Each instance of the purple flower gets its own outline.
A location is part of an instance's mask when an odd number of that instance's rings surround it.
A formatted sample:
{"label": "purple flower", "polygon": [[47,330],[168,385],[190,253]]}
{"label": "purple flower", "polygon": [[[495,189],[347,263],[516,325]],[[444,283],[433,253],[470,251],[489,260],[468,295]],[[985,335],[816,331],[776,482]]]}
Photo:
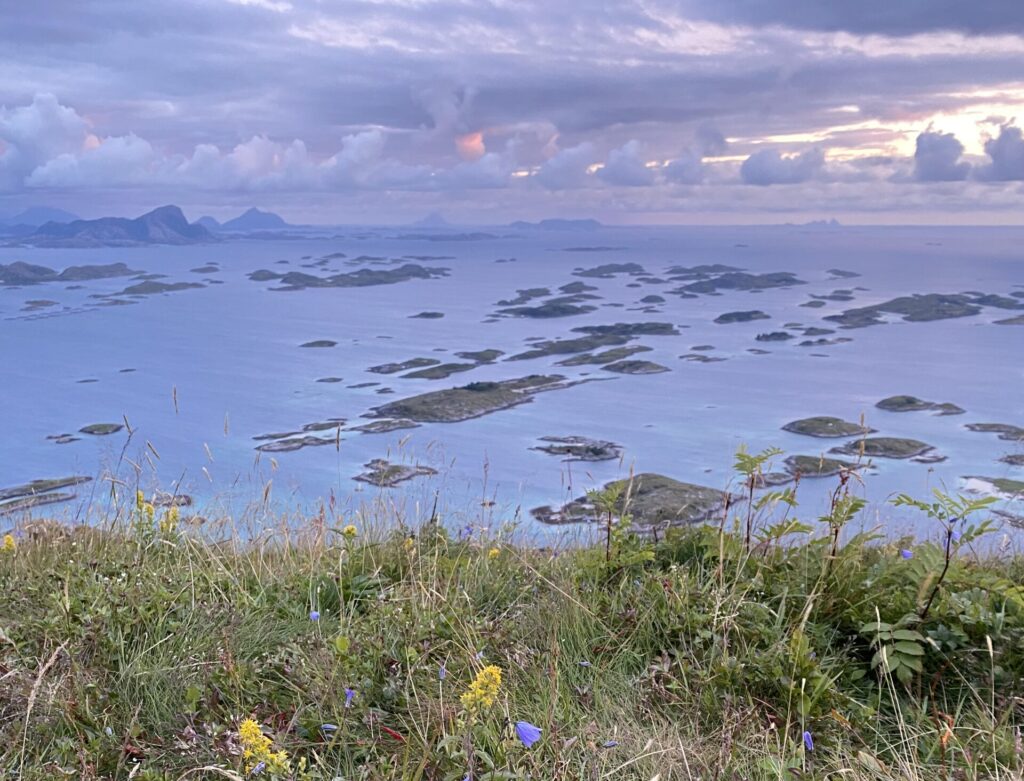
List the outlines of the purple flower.
{"label": "purple flower", "polygon": [[542,730],[536,726],[528,722],[518,720],[515,724],[515,731],[518,738],[528,750],[533,744],[541,739]]}
{"label": "purple flower", "polygon": [[320,726],[323,732],[328,732],[335,731],[339,728],[336,724],[326,723]]}
{"label": "purple flower", "polygon": [[475,658],[478,662],[483,660],[484,656],[484,652],[485,651],[481,650],[475,654]]}
{"label": "purple flower", "polygon": [[345,701],[344,708],[350,708],[353,700],[356,694],[356,690],[349,688],[345,688]]}
{"label": "purple flower", "polygon": [[809,731],[804,731],[802,736],[805,747],[807,751],[814,751],[814,743],[812,735]]}
{"label": "purple flower", "polygon": [[319,621],[320,617],[320,612],[313,610],[309,613],[309,617],[311,621],[315,622]]}
{"label": "purple flower", "polygon": [[602,748],[613,748],[619,745],[617,741],[613,740],[609,740],[602,744]]}
{"label": "purple flower", "polygon": [[250,776],[256,776],[262,774],[266,767],[266,762],[262,761],[257,763],[250,772]]}
{"label": "purple flower", "polygon": [[900,551],[901,557],[906,560],[913,558],[913,552],[908,549],[904,549]]}
{"label": "purple flower", "polygon": [[959,543],[961,537],[961,533],[954,530],[951,534],[951,539],[953,543]]}
{"label": "purple flower", "polygon": [[585,661],[581,661],[577,664],[581,667],[588,668],[592,666],[590,662],[583,660]]}
{"label": "purple flower", "polygon": [[444,681],[446,677],[446,663],[440,663],[438,671],[438,677],[440,681]]}

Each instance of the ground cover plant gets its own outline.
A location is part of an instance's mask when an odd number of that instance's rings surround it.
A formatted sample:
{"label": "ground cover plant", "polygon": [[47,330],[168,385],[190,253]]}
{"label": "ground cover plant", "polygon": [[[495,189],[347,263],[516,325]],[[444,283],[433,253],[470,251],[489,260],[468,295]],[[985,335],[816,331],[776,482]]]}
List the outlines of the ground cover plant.
{"label": "ground cover plant", "polygon": [[794,486],[765,493],[755,489],[777,453],[738,454],[737,469],[750,501],[733,503],[719,522],[652,533],[630,524],[628,482],[591,496],[607,517],[599,545],[556,549],[510,544],[504,529],[448,531],[436,514],[374,530],[364,517],[335,518],[327,511],[304,524],[230,536],[183,528],[177,509],[154,507],[148,494],[121,496],[129,511],[105,526],[69,528],[39,523],[14,530],[0,549],[0,777],[28,779],[577,779],[1014,779],[1024,771],[1021,726],[1024,722],[1024,559],[987,544],[989,500],[943,494],[895,499],[931,517],[936,534],[918,542],[850,532],[862,509],[854,471],[839,474],[828,514],[802,518]]}

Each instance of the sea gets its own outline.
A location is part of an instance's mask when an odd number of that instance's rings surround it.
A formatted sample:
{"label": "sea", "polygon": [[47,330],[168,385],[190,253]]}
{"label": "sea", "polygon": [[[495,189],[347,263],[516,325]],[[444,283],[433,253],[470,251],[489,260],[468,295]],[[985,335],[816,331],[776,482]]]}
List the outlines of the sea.
{"label": "sea", "polygon": [[[191,497],[186,513],[196,524],[245,512],[266,525],[316,516],[339,522],[371,514],[413,526],[434,515],[454,529],[499,530],[541,543],[585,530],[539,523],[530,509],[559,505],[619,477],[652,472],[707,487],[738,489],[734,465],[739,448],[818,456],[851,439],[818,439],[782,430],[785,423],[814,415],[864,422],[881,436],[917,439],[934,447],[925,460],[875,458],[850,488],[867,502],[856,524],[891,537],[935,535],[935,521],[891,502],[900,492],[928,500],[935,489],[971,497],[994,494],[1000,535],[1017,541],[1013,516],[1024,516],[1024,501],[990,481],[1024,481],[1024,468],[1002,459],[1024,453],[1024,442],[970,429],[967,424],[998,423],[1024,427],[1024,325],[997,324],[1024,312],[987,305],[974,315],[914,323],[889,312],[878,325],[844,329],[826,317],[914,294],[992,294],[1024,302],[1024,227],[858,227],[834,226],[604,227],[591,230],[544,230],[528,227],[425,228],[356,226],[231,238],[211,244],[88,249],[0,248],[0,265],[20,261],[56,269],[121,262],[151,281],[196,285],[159,294],[123,295],[132,277],[0,287],[0,489],[40,479],[79,475],[94,479],[72,489],[75,499],[31,510],[29,515],[95,523],[139,488]],[[424,392],[532,374],[563,374],[568,386],[478,418],[380,433],[353,431],[375,407]],[[568,354],[509,361],[537,341],[580,337],[579,327],[652,322],[673,324],[677,335],[641,335],[630,343],[652,348],[631,357],[667,368],[654,374],[617,374],[596,365],[559,366]],[[281,281],[249,279],[255,270],[316,275],[392,270],[409,263],[447,273],[380,285],[281,290]],[[756,274],[787,271],[802,283],[755,291],[727,289],[695,294],[671,293],[694,280],[669,270],[715,263]],[[548,288],[528,305],[565,295],[558,288],[581,280],[590,287],[587,313],[537,319],[501,313],[521,289]],[[373,366],[419,358],[464,362],[456,352],[499,349],[503,356],[443,379],[419,379],[367,371]],[[618,443],[621,459],[571,463],[537,449],[543,437],[574,435]],[[835,479],[801,479],[790,515],[820,529]],[[288,452],[261,452],[259,436],[335,420],[339,429],[313,432],[332,443]],[[437,470],[390,488],[354,480],[374,458]],[[883,411],[876,402],[899,393],[958,405],[963,415]],[[747,322],[714,322],[724,313],[757,310],[768,316]],[[95,423],[122,424],[121,431],[97,437],[79,430]],[[587,271],[608,264],[636,264],[643,269],[599,274]],[[0,529],[26,520],[16,513],[0,517]],[[794,338],[764,342],[758,335],[786,331]],[[835,332],[807,339],[807,327]]]}

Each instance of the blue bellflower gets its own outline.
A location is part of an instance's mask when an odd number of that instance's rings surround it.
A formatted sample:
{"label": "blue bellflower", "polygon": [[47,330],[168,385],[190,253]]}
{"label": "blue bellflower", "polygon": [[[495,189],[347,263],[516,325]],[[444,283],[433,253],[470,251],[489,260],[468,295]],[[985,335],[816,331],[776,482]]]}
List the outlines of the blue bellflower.
{"label": "blue bellflower", "polygon": [[518,738],[528,750],[534,744],[541,739],[542,730],[536,726],[528,722],[522,721],[515,722],[515,731]]}

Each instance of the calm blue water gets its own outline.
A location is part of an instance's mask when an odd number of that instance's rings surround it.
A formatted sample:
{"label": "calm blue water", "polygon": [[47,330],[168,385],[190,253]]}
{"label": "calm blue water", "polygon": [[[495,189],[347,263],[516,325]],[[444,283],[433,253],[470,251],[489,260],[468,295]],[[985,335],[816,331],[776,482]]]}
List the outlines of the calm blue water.
{"label": "calm blue water", "polygon": [[[114,475],[128,483],[190,493],[207,516],[236,510],[262,498],[268,480],[272,511],[305,511],[333,495],[341,513],[383,497],[413,521],[427,514],[437,492],[447,519],[494,524],[519,517],[526,532],[541,537],[528,508],[560,501],[634,469],[725,488],[738,445],[814,455],[843,440],[817,440],[782,432],[783,423],[812,414],[856,419],[863,413],[879,434],[920,438],[949,459],[933,465],[879,459],[862,490],[871,502],[865,518],[892,533],[929,531],[925,524],[884,504],[896,490],[924,495],[935,486],[957,490],[968,475],[1024,479],[1024,470],[997,460],[1024,447],[963,428],[966,422],[1024,423],[1024,327],[991,324],[1018,313],[988,308],[975,317],[926,323],[901,322],[840,332],[854,341],[820,349],[753,341],[756,335],[793,322],[830,328],[823,316],[910,293],[976,291],[1005,295],[1024,288],[1024,229],[846,228],[823,230],[794,228],[638,228],[569,233],[494,231],[503,237],[476,241],[399,240],[408,229],[340,229],[337,238],[233,242],[180,248],[65,250],[0,248],[0,264],[20,260],[52,267],[117,262],[176,281],[222,280],[224,284],[149,297],[131,306],[98,307],[92,295],[121,291],[130,281],[124,278],[85,282],[75,291],[63,283],[0,289],[0,356],[3,362],[0,486],[67,474]],[[341,445],[258,455],[252,437],[338,416],[357,426],[370,407],[428,390],[545,372],[615,378],[536,396],[534,402],[477,419],[376,435],[343,432]],[[640,337],[653,351],[635,357],[666,364],[671,372],[646,376],[614,376],[595,367],[555,367],[563,356],[486,365],[445,380],[418,380],[367,373],[370,365],[422,356],[458,361],[451,352],[491,348],[520,353],[529,337],[568,337],[575,326],[635,321],[672,322],[682,335]],[[686,300],[663,292],[681,283],[627,287],[634,278],[585,279],[602,298],[593,314],[546,320],[509,318],[483,323],[519,287],[557,287],[579,279],[572,270],[612,262],[636,262],[657,277],[669,266],[726,263],[754,272],[792,271],[809,284],[757,293],[735,292]],[[300,264],[338,251],[355,256],[451,255],[453,259],[421,262],[451,269],[450,277],[375,287],[278,292],[245,276],[256,268],[324,273]],[[580,434],[620,442],[626,449],[625,463],[568,464],[531,449],[542,435]],[[353,481],[363,463],[378,457],[426,463],[441,472],[384,492]],[[873,403],[897,392],[958,404],[968,412],[959,416],[881,412]],[[59,445],[45,438],[124,417],[136,431],[127,446],[125,433]],[[803,481],[801,516],[817,516],[830,481]],[[104,501],[110,484],[101,480],[58,513],[80,514]],[[855,301],[803,309],[809,294],[859,286]],[[720,313],[745,309],[764,309],[773,319],[723,326],[712,322]],[[705,364],[681,361],[692,346],[708,344],[726,361]],[[655,292],[668,300],[653,314],[635,311],[639,298]],[[59,306],[29,314],[21,310],[32,299],[53,299]],[[335,340],[334,349],[302,349],[298,345],[317,338]],[[326,268],[340,271],[393,266],[354,266],[335,259]],[[443,320],[409,319],[423,309],[445,312]],[[361,382],[379,382],[397,393],[379,396],[378,387],[348,388]],[[858,272],[857,279],[831,279],[830,267]],[[213,261],[223,270],[212,275],[189,271]],[[579,246],[616,247],[606,252],[565,252]],[[328,375],[345,378],[340,384],[316,383]]]}

